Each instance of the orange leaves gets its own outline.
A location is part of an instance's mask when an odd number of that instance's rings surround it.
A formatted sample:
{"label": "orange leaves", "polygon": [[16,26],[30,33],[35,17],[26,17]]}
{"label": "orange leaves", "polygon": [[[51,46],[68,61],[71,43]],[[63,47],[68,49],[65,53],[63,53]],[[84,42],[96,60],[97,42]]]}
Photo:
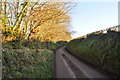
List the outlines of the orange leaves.
{"label": "orange leaves", "polygon": [[50,37],[46,37],[45,40],[48,40],[46,41],[50,40]]}

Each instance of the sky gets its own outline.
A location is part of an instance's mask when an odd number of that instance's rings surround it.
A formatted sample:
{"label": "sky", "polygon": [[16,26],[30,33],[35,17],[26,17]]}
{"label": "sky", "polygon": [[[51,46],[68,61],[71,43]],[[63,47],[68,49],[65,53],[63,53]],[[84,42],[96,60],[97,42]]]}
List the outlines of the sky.
{"label": "sky", "polygon": [[73,30],[77,32],[73,34],[72,37],[75,38],[86,35],[88,33],[89,33],[103,29],[104,29],[118,25],[118,2],[76,2],[77,6],[76,4],[76,7],[73,8],[70,15],[71,17],[71,27],[72,25],[71,30]]}

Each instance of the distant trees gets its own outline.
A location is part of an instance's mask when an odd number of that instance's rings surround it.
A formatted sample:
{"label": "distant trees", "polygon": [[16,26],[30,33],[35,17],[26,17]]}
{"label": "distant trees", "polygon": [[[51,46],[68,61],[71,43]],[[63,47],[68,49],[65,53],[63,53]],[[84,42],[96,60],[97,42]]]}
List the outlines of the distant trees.
{"label": "distant trees", "polygon": [[72,3],[54,2],[20,2],[20,0],[16,1],[18,2],[3,2],[1,3],[2,9],[0,13],[1,19],[0,23],[2,31],[3,37],[4,42],[5,40],[10,41],[8,40],[23,39],[39,39],[41,41],[53,41],[66,40],[70,40],[71,38],[70,31],[68,30],[70,25],[70,16],[68,14],[72,8],[73,7]]}

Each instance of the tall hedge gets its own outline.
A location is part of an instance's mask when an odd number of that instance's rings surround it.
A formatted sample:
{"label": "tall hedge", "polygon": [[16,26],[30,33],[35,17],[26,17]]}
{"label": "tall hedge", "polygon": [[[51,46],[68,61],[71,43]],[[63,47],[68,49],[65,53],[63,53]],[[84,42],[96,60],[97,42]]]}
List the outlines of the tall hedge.
{"label": "tall hedge", "polygon": [[68,44],[66,49],[72,53],[73,54],[77,56],[81,59],[85,60],[103,69],[107,70],[115,75],[120,76],[120,32],[118,32],[111,31],[111,32],[106,33],[108,34],[92,34],[88,36],[86,37],[88,38],[82,39],[75,39],[69,42],[69,44]]}

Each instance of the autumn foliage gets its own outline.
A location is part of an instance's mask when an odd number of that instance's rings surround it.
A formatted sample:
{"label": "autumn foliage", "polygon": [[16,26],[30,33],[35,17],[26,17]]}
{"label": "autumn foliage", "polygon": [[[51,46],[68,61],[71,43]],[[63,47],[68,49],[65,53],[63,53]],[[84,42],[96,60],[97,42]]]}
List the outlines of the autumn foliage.
{"label": "autumn foliage", "polygon": [[18,2],[1,2],[1,5],[2,9],[0,13],[1,20],[0,23],[2,30],[3,37],[2,40],[4,41],[8,41],[17,40],[15,39],[23,40],[28,39],[26,40],[33,39],[37,39],[43,42],[46,41],[55,41],[53,42],[60,41],[67,41],[71,39],[71,33],[69,29],[70,25],[70,18],[69,14],[71,9],[73,8],[72,3],[64,2],[48,2],[50,1],[42,2],[21,2],[18,0]]}

